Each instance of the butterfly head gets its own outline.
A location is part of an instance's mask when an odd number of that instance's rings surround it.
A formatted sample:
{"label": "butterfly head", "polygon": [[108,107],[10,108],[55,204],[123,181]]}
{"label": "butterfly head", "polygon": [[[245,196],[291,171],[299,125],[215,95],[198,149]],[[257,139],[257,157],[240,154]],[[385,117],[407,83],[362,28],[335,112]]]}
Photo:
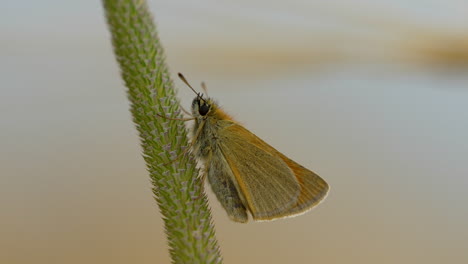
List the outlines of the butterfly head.
{"label": "butterfly head", "polygon": [[213,100],[209,98],[205,99],[202,95],[197,95],[192,102],[192,114],[196,117],[204,117],[206,116],[212,111],[214,104]]}

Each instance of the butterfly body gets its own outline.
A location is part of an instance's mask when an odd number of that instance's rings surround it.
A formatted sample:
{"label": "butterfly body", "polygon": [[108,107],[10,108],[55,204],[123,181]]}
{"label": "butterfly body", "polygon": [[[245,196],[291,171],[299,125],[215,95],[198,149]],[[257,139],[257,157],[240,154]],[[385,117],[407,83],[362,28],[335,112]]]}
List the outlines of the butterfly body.
{"label": "butterfly body", "polygon": [[298,215],[309,210],[323,200],[329,189],[328,184],[316,174],[291,160],[246,129],[235,121],[228,115],[210,98],[203,98],[198,94],[192,104],[192,112],[195,122],[193,129],[193,149],[196,156],[202,160],[205,166],[205,172],[213,191],[231,219],[237,222],[248,222],[248,211],[254,220],[261,221],[270,220]]}

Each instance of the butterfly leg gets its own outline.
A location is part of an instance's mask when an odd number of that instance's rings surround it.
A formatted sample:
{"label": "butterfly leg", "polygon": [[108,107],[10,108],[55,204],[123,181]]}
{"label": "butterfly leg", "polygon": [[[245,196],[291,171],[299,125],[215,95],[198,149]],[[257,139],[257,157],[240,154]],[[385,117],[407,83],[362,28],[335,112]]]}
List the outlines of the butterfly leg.
{"label": "butterfly leg", "polygon": [[204,124],[204,122],[202,122],[198,128],[196,132],[194,137],[187,148],[173,160],[163,164],[165,166],[173,163],[179,159],[181,157],[186,154],[189,150],[193,148],[194,144],[197,142],[197,138],[198,138],[203,128]]}
{"label": "butterfly leg", "polygon": [[195,120],[197,118],[191,117],[193,118],[173,118],[164,116],[160,114],[156,113],[156,115],[158,115],[160,117],[171,120],[187,121]]}
{"label": "butterfly leg", "polygon": [[181,106],[180,105],[181,110],[186,114],[192,117],[193,117],[193,115],[183,107]]}

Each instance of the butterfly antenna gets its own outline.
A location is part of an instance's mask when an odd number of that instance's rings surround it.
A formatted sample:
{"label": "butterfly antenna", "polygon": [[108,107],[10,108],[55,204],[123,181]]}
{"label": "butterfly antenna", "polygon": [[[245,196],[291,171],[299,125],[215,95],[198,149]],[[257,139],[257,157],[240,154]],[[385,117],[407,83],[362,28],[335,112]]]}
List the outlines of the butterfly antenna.
{"label": "butterfly antenna", "polygon": [[203,97],[199,94],[201,93],[196,92],[196,91],[188,82],[182,73],[178,73],[179,78],[195,93],[198,97]]}
{"label": "butterfly antenna", "polygon": [[208,93],[207,88],[205,82],[202,82],[201,85],[202,88],[207,96],[208,96]]}

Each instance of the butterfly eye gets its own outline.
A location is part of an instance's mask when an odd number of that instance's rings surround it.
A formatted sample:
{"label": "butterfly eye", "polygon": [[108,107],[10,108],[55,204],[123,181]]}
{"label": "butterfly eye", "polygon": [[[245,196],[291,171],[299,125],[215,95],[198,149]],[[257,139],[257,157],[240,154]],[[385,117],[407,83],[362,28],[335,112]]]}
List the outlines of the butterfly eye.
{"label": "butterfly eye", "polygon": [[205,116],[208,112],[210,107],[208,106],[210,105],[204,104],[200,106],[199,109],[199,114],[203,116]]}

